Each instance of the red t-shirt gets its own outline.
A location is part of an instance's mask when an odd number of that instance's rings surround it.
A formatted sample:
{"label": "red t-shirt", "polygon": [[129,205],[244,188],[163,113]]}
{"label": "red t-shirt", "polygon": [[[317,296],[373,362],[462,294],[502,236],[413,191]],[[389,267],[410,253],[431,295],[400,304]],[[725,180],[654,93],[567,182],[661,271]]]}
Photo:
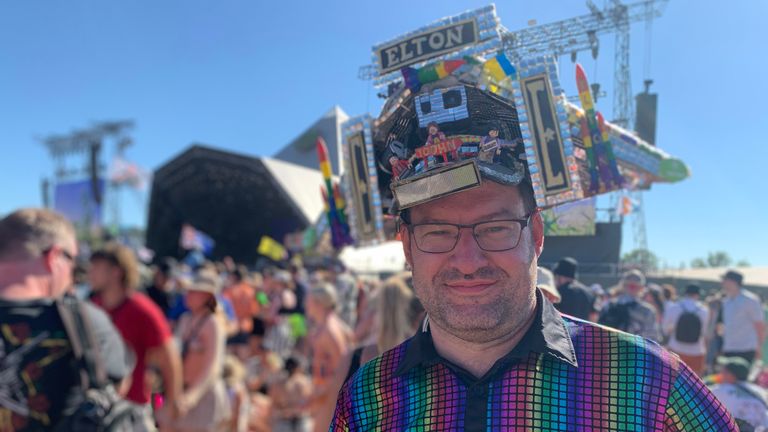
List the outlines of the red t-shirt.
{"label": "red t-shirt", "polygon": [[[139,404],[146,404],[150,402],[151,389],[145,385],[145,376],[146,364],[145,359],[147,351],[165,344],[172,336],[169,326],[161,310],[150,298],[139,292],[131,293],[122,304],[111,310],[105,310],[110,316],[115,326],[121,334],[126,344],[136,355],[136,364],[133,371],[131,388],[125,398]],[[101,306],[100,296],[95,296],[93,300],[97,305]]]}

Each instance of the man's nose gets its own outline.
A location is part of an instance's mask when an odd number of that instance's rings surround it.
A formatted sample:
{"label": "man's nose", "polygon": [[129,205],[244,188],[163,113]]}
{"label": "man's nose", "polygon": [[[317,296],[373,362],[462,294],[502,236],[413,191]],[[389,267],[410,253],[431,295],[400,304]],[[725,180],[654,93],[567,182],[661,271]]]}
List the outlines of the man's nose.
{"label": "man's nose", "polygon": [[464,274],[472,274],[480,268],[487,266],[488,261],[485,252],[479,246],[473,234],[472,228],[462,227],[460,230],[456,246],[452,252],[452,256],[453,266]]}

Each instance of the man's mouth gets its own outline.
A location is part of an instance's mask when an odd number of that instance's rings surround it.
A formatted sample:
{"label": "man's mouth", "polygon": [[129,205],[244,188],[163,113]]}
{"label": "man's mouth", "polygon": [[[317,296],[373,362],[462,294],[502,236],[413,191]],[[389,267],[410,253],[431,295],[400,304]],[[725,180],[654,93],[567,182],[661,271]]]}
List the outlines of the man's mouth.
{"label": "man's mouth", "polygon": [[494,285],[498,281],[485,279],[473,279],[471,280],[457,280],[446,282],[445,285],[451,290],[460,294],[469,295],[478,294]]}

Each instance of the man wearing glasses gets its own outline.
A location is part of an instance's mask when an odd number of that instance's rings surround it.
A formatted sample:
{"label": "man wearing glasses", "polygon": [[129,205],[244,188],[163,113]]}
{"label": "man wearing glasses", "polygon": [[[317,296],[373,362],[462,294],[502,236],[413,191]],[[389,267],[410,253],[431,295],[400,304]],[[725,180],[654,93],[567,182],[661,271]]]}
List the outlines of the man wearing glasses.
{"label": "man wearing glasses", "polygon": [[[44,209],[20,209],[0,220],[0,430],[52,430],[65,414],[76,406],[75,395],[80,385],[80,372],[74,360],[68,339],[54,301],[71,290],[74,261],[77,254],[77,247],[74,228],[62,215]],[[105,314],[94,306],[86,303],[83,310],[97,340],[100,357],[111,380],[119,383],[130,371],[119,334]]]}
{"label": "man wearing glasses", "polygon": [[[737,430],[729,414],[698,378],[679,358],[646,339],[561,315],[537,290],[537,259],[544,247],[544,229],[528,173],[517,155],[511,153],[490,161],[477,159],[476,155],[430,167],[425,172],[411,173],[392,181],[394,211],[398,214],[404,254],[413,272],[413,287],[428,314],[421,328],[412,338],[363,366],[344,386],[339,395],[331,430],[466,430],[607,430],[724,431]],[[448,139],[468,147],[487,134],[488,126],[497,125],[501,139],[513,141],[521,137],[514,106],[499,96],[455,78],[436,83],[413,94],[395,93],[372,133],[376,149],[391,132],[409,148],[420,145],[427,133],[414,105],[414,99],[425,93],[455,92],[466,96],[466,115],[453,113],[439,126]]]}

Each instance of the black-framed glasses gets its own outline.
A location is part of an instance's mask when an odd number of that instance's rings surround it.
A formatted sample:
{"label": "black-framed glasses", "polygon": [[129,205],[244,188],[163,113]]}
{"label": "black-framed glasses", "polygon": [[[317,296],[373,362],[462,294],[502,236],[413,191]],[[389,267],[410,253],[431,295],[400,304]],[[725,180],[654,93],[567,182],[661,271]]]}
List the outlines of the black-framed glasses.
{"label": "black-framed glasses", "polygon": [[513,219],[486,221],[473,224],[430,223],[408,224],[407,226],[418,249],[423,252],[430,253],[446,253],[452,251],[458,242],[460,234],[462,228],[472,229],[472,234],[479,247],[484,251],[496,252],[514,249],[519,243],[523,229],[529,225],[532,212],[523,219]]}

